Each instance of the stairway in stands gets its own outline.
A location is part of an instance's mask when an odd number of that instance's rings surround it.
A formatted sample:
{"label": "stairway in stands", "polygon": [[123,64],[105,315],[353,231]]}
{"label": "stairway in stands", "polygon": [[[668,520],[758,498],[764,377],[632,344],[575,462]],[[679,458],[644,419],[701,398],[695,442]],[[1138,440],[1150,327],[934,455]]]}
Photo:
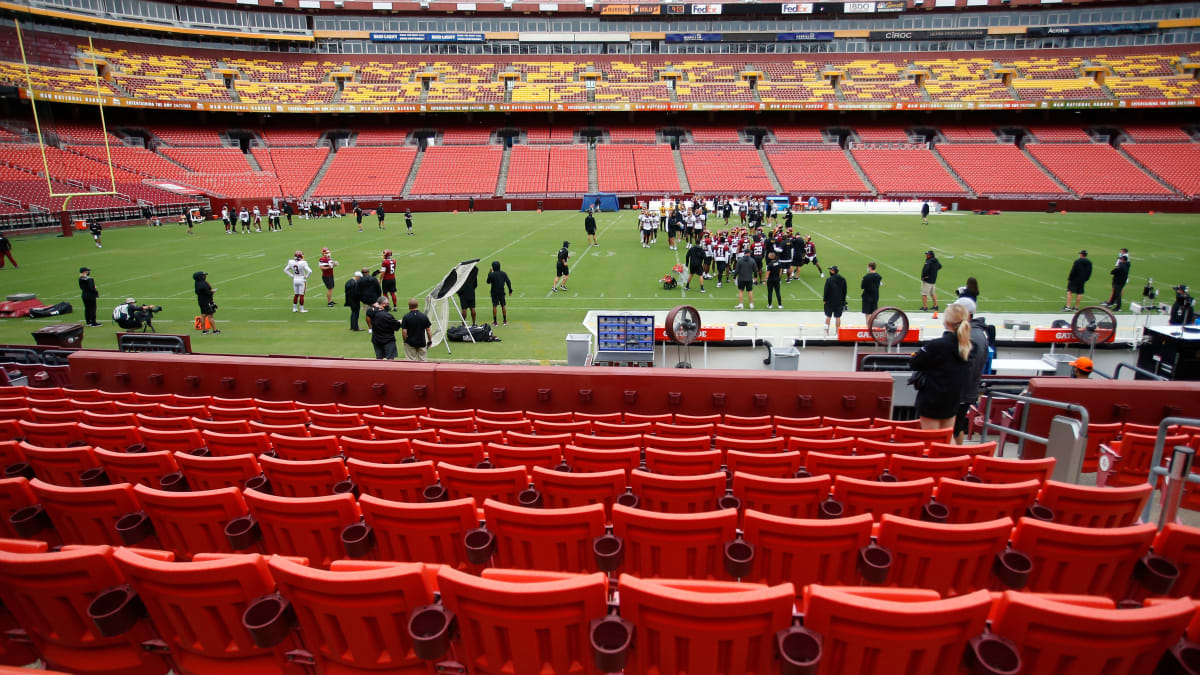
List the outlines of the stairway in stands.
{"label": "stairway in stands", "polygon": [[1024,155],[1060,188],[1065,192],[1073,197],[1078,197],[1077,193],[1073,190],[1056,175],[1051,171],[1030,152],[1024,145],[1019,147]]}
{"label": "stairway in stands", "polygon": [[937,150],[937,146],[931,143],[929,147],[932,155],[942,166],[959,184],[967,193],[973,197],[977,195],[971,187],[963,178],[946,160]]}
{"label": "stairway in stands", "polygon": [[418,171],[425,155],[424,149],[420,149],[417,153],[412,165],[401,196],[407,198],[415,183]]}
{"label": "stairway in stands", "polygon": [[589,143],[587,147],[588,157],[588,186],[589,192],[595,193],[599,191],[598,184],[599,176],[595,145]]}
{"label": "stairway in stands", "polygon": [[688,195],[691,191],[681,153],[678,148],[673,148],[672,153],[678,177],[681,192]]}
{"label": "stairway in stands", "polygon": [[496,185],[494,193],[497,196],[504,196],[506,188],[510,160],[512,153],[512,147],[505,147],[502,157]]}
{"label": "stairway in stands", "polygon": [[330,151],[308,187],[303,194],[304,198],[311,198],[313,191],[317,188],[336,156],[336,151]]}
{"label": "stairway in stands", "polygon": [[853,168],[863,183],[873,194],[878,195],[879,191],[871,181],[858,163],[849,149],[843,148],[842,151]]}
{"label": "stairway in stands", "polygon": [[761,147],[758,150],[758,155],[767,175],[777,194],[783,194],[784,191],[780,182],[774,171],[773,167],[768,159],[765,149]]}

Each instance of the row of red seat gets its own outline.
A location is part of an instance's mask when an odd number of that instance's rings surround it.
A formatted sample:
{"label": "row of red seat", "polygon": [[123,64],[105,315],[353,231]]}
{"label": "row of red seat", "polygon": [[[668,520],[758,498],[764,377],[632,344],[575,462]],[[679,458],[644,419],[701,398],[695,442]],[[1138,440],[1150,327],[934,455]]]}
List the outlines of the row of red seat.
{"label": "row of red seat", "polygon": [[[52,544],[133,545],[166,549],[183,560],[207,553],[261,552],[304,557],[322,569],[341,558],[446,564],[469,571],[494,566],[571,572],[618,571],[645,577],[738,579],[776,583],[895,584],[933,588],[949,595],[997,585],[1053,592],[1103,594],[1122,599],[1130,591],[1135,567],[1149,550],[1157,533],[1154,524],[1133,524],[1127,512],[1105,529],[1020,517],[1038,492],[1003,503],[970,498],[972,484],[943,481],[934,500],[932,478],[878,493],[876,483],[840,478],[808,479],[803,492],[780,493],[778,481],[737,474],[732,494],[743,498],[746,509],[733,508],[721,476],[690,513],[667,513],[663,506],[681,496],[670,491],[679,482],[636,472],[631,491],[609,496],[613,503],[573,491],[552,472],[540,472],[534,477],[535,500],[497,491],[497,498],[478,494],[456,482],[469,470],[443,466],[441,493],[426,503],[392,501],[370,492],[293,498],[235,486],[198,492],[172,492],[128,483],[86,488],[67,488],[19,478],[0,481],[9,509],[8,536],[43,540]],[[1193,594],[1200,590],[1200,529],[1179,527],[1155,551],[1174,557],[1170,579],[1148,580],[1140,567],[1137,578],[1150,585],[1147,594]],[[1040,498],[1071,522],[1095,515],[1094,490],[1049,482]],[[977,516],[976,522],[925,522],[939,505],[945,514]],[[966,486],[967,503],[959,504],[950,492]],[[1111,518],[1120,504],[1098,504]],[[1156,572],[1168,565],[1147,561]]]}
{"label": "row of red seat", "polygon": [[656,673],[883,672],[896,663],[914,675],[955,672],[980,660],[994,671],[1091,675],[1099,672],[1150,673],[1163,658],[1187,659],[1200,636],[1200,616],[1190,599],[1155,600],[1133,609],[1117,609],[1111,599],[981,591],[944,600],[931,590],[808,586],[800,596],[789,582],[770,586],[712,581],[646,580],[623,574],[617,586],[619,600],[610,605],[609,578],[602,574],[553,574],[489,568],[478,578],[446,566],[338,561],[330,571],[308,568],[303,560],[261,555],[215,555],[191,562],[175,562],[164,552],[99,546],[75,547],[55,553],[23,542],[0,541],[0,597],[32,644],[6,645],[5,661],[15,663],[41,656],[50,666],[78,673],[288,673],[314,666],[318,672],[371,672],[430,673],[444,660],[480,673]]}

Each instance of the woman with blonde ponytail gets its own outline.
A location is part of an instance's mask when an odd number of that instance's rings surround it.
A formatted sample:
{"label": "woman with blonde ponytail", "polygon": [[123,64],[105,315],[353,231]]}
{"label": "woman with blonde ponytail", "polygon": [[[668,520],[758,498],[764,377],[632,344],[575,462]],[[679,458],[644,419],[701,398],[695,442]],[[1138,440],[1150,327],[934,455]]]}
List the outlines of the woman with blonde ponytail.
{"label": "woman with blonde ponytail", "polygon": [[945,331],[941,337],[928,343],[912,355],[909,366],[918,373],[915,384],[917,388],[916,409],[923,429],[952,428],[958,408],[960,395],[969,376],[969,361],[972,351],[970,320],[970,315],[962,305],[951,304],[942,315]]}

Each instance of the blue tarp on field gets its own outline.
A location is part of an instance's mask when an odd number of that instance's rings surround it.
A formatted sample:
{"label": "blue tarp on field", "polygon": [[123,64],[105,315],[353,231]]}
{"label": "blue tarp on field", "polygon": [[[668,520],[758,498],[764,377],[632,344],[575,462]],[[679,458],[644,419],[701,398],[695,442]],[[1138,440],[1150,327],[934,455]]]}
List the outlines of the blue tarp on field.
{"label": "blue tarp on field", "polygon": [[579,211],[586,211],[599,201],[599,209],[602,211],[619,211],[619,203],[616,195],[612,193],[588,193],[584,197]]}

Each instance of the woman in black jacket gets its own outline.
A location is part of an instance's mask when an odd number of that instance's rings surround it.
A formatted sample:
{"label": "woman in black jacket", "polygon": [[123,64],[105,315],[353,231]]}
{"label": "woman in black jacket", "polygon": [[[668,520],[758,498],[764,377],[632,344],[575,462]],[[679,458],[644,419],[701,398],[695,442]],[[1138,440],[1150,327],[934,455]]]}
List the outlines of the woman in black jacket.
{"label": "woman in black jacket", "polygon": [[196,294],[201,315],[199,325],[203,333],[220,334],[221,331],[216,328],[213,316],[217,308],[213,298],[215,291],[207,281],[207,273],[199,271],[194,273],[194,289]]}
{"label": "woman in black jacket", "polygon": [[909,367],[921,374],[917,388],[916,409],[923,429],[952,428],[957,412],[960,395],[969,376],[969,359],[972,346],[970,339],[970,318],[962,306],[951,304],[943,314],[943,323],[946,330],[942,336],[928,343],[912,355]]}

